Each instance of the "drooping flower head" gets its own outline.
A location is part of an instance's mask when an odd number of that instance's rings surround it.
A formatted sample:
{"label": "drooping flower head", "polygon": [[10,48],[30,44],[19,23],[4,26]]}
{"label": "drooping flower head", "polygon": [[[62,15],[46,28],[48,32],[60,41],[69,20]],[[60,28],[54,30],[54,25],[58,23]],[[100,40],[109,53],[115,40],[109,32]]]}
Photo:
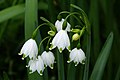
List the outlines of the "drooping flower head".
{"label": "drooping flower head", "polygon": [[55,27],[56,27],[58,32],[53,39],[51,44],[52,44],[50,48],[49,49],[51,50],[55,48],[55,47],[59,47],[58,48],[60,52],[61,53],[66,47],[69,51],[70,49],[70,42],[67,32],[68,31],[69,33],[71,25],[67,22],[66,23],[65,30],[63,30],[63,24],[65,20],[66,19],[61,19],[61,21],[57,20],[55,23]]}
{"label": "drooping flower head", "polygon": [[61,53],[66,47],[69,51],[70,49],[70,41],[66,31],[64,30],[60,30],[55,36],[53,39],[51,44],[53,45],[50,47],[50,50],[54,49],[55,47],[59,47],[58,48],[60,52]]}
{"label": "drooping flower head", "polygon": [[[65,20],[66,19],[61,19],[61,21],[57,20],[55,23],[55,27],[57,28],[57,32],[58,31],[62,30],[63,23]],[[70,32],[70,28],[71,26],[67,21],[67,26],[65,30],[66,31]]]}
{"label": "drooping flower head", "polygon": [[86,59],[85,54],[82,49],[80,49],[74,48],[70,53],[69,58],[70,60],[66,62],[70,63],[72,60],[75,64],[76,67],[79,63],[79,62],[83,64],[84,64],[85,59],[85,57]]}
{"label": "drooping flower head", "polygon": [[55,58],[52,52],[50,51],[46,52],[48,51],[44,51],[41,56],[45,65],[47,66],[45,67],[49,66],[52,70],[53,69],[53,65],[55,62],[54,63],[55,59]]}
{"label": "drooping flower head", "polygon": [[30,40],[26,41],[21,50],[19,54],[20,55],[24,54],[23,55],[22,59],[24,60],[24,57],[25,59],[28,55],[30,59],[35,58],[36,58],[36,57],[38,53],[38,48],[35,40],[33,39],[28,39]]}
{"label": "drooping flower head", "polygon": [[38,60],[37,58],[29,61],[28,65],[25,67],[29,67],[29,68],[31,72],[29,73],[32,73],[36,71],[37,69],[37,71],[41,76],[44,70],[44,64],[42,59],[41,56],[38,56]]}

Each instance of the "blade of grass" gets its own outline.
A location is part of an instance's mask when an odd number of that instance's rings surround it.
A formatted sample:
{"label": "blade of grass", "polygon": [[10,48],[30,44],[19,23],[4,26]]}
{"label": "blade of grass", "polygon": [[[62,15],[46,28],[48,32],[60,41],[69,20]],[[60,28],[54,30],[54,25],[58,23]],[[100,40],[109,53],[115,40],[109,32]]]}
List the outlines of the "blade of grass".
{"label": "blade of grass", "polygon": [[[118,55],[118,51],[120,48],[120,37],[118,37],[119,35],[119,31],[118,26],[119,24],[117,22],[114,10],[114,6],[116,5],[114,0],[110,2],[107,2],[107,0],[100,0],[101,2],[100,3],[102,8],[104,12],[103,11],[104,15],[104,22],[105,26],[103,27],[104,29],[102,33],[103,33],[103,36],[107,36],[107,35],[109,32],[110,31],[114,32],[115,37],[114,38],[113,46],[110,57],[106,72],[103,74],[108,74],[104,76],[107,77],[108,80],[113,80],[115,76],[114,72],[115,74],[117,70],[116,69],[118,68],[114,68],[119,66],[119,63],[120,59]],[[117,65],[113,65],[113,63],[115,64]]]}
{"label": "blade of grass", "polygon": [[68,66],[67,79],[68,80],[75,80],[75,76],[76,68],[74,63],[70,63]]}
{"label": "blade of grass", "polygon": [[0,12],[0,23],[9,19],[20,14],[24,13],[25,9],[24,4],[20,4],[20,5],[13,6],[5,9],[1,11]]}
{"label": "blade of grass", "polygon": [[58,80],[65,80],[64,67],[64,66],[63,53],[61,53],[57,50],[56,49],[57,53],[57,61],[58,73]]}
{"label": "blade of grass", "polygon": [[[68,66],[67,79],[68,80],[75,80],[76,67],[75,67],[74,63],[69,63]],[[74,20],[71,16],[70,18],[70,23],[73,27],[74,25]],[[73,12],[74,10],[74,8],[72,7],[70,7],[70,12]],[[75,0],[70,0],[70,3],[73,4],[75,3]],[[71,48],[73,48],[73,45],[71,41]],[[70,34],[70,38],[72,38],[72,34]]]}
{"label": "blade of grass", "polygon": [[104,45],[98,58],[95,65],[91,75],[90,78],[90,80],[101,80],[102,78],[102,77],[106,63],[107,63],[107,59],[108,59],[111,48],[113,40],[113,33],[111,32],[108,37]]}
{"label": "blade of grass", "polygon": [[[98,55],[97,53],[99,53],[100,47],[100,40],[99,27],[99,13],[98,9],[99,11],[98,6],[98,0],[91,0],[90,12],[89,13],[90,22],[92,27],[91,26],[92,30],[93,38],[93,43],[92,41],[93,45],[93,49],[92,47],[93,52],[92,56],[95,56],[93,57],[92,58],[92,62],[95,63],[94,60],[95,62]],[[97,47],[96,48],[96,46],[97,46]]]}
{"label": "blade of grass", "polygon": [[83,80],[88,80],[89,74],[89,67],[90,59],[90,55],[91,43],[91,29],[90,25],[87,29],[87,30],[89,34],[87,34],[87,43],[86,56],[85,67],[84,71],[84,75]]}
{"label": "blade of grass", "polygon": [[[38,25],[38,23],[37,16],[38,18],[37,14],[38,6],[38,1],[36,0],[26,0],[25,9],[26,7],[25,16],[25,38],[26,40],[31,37],[32,34],[35,29],[35,27],[39,26]],[[37,72],[31,74],[30,75],[28,70],[28,72],[28,79],[31,80],[43,80],[43,77],[38,74]],[[40,41],[41,37],[40,39],[40,35],[37,36],[37,41]],[[27,62],[28,64],[28,60],[27,58]]]}

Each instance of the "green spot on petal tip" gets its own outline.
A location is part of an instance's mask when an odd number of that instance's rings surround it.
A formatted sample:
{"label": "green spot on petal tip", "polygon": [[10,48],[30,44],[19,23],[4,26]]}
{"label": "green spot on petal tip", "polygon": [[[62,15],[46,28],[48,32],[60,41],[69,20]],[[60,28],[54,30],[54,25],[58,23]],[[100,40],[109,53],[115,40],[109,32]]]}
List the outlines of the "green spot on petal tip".
{"label": "green spot on petal tip", "polygon": [[52,43],[49,49],[50,50],[52,50],[53,47]]}
{"label": "green spot on petal tip", "polygon": [[42,69],[40,72],[41,77],[43,74],[42,73]]}
{"label": "green spot on petal tip", "polygon": [[60,53],[62,53],[62,48],[59,49]]}
{"label": "green spot on petal tip", "polygon": [[68,50],[71,51],[70,45],[69,47],[68,45]]}
{"label": "green spot on petal tip", "polygon": [[78,65],[76,61],[75,64],[76,67]]}

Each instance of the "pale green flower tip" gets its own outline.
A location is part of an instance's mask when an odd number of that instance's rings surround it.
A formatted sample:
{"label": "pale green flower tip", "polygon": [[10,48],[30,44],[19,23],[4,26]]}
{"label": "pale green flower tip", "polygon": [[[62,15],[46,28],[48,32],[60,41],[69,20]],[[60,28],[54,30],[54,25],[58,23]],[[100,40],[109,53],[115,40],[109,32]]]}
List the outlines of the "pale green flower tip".
{"label": "pale green flower tip", "polygon": [[24,60],[23,56],[22,59],[23,60]]}
{"label": "pale green flower tip", "polygon": [[71,62],[70,57],[67,62],[68,63],[70,63]]}
{"label": "pale green flower tip", "polygon": [[50,50],[52,50],[53,47],[52,43],[49,49]]}
{"label": "pale green flower tip", "polygon": [[75,62],[75,66],[79,65],[77,64],[79,63]]}
{"label": "pale green flower tip", "polygon": [[24,53],[22,59],[23,61],[26,56]]}
{"label": "pale green flower tip", "polygon": [[27,64],[26,67],[29,67]]}
{"label": "pale green flower tip", "polygon": [[29,72],[29,74],[32,74],[32,72]]}
{"label": "pale green flower tip", "polygon": [[42,73],[42,69],[40,72],[41,77],[43,74]]}
{"label": "pale green flower tip", "polygon": [[31,69],[29,73],[30,74],[32,74],[33,73]]}
{"label": "pale green flower tip", "polygon": [[70,63],[70,61],[67,61],[67,63]]}
{"label": "pale green flower tip", "polygon": [[85,64],[85,60],[82,60],[82,64]]}
{"label": "pale green flower tip", "polygon": [[59,49],[60,53],[62,53],[62,48]]}
{"label": "pale green flower tip", "polygon": [[71,47],[69,45],[68,48],[69,52],[71,52]]}
{"label": "pale green flower tip", "polygon": [[44,68],[48,67],[46,66],[48,65],[44,65]]}
{"label": "pale green flower tip", "polygon": [[19,54],[18,52],[18,55],[22,55],[21,51]]}
{"label": "pale green flower tip", "polygon": [[51,63],[50,68],[53,69],[53,64],[52,65]]}

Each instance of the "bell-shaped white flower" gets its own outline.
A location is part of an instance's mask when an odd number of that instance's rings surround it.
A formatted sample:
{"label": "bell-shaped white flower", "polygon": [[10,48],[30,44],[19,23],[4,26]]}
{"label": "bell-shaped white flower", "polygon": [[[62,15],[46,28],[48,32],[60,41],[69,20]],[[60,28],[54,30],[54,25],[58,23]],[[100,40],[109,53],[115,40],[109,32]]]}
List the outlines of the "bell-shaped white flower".
{"label": "bell-shaped white flower", "polygon": [[[62,26],[64,21],[64,19],[61,19],[61,21],[57,20],[55,23],[55,27],[57,28],[57,32],[58,31],[62,30]],[[65,30],[69,32],[70,32],[70,28],[71,26],[67,21],[67,26]]]}
{"label": "bell-shaped white flower", "polygon": [[74,48],[70,53],[69,57],[69,61],[66,62],[70,63],[72,60],[75,64],[75,66],[77,66],[79,62],[83,64],[86,64],[84,63],[86,56],[85,58],[85,54],[82,49],[80,49]]}
{"label": "bell-shaped white flower", "polygon": [[36,57],[38,53],[38,48],[35,40],[33,39],[28,39],[30,40],[26,41],[21,50],[19,54],[20,55],[24,54],[23,55],[22,59],[24,60],[24,57],[25,59],[28,55],[30,59],[32,58],[36,58]]}
{"label": "bell-shaped white flower", "polygon": [[60,30],[55,36],[53,39],[51,44],[52,44],[50,48],[49,49],[51,50],[55,48],[55,47],[59,47],[58,48],[60,52],[61,53],[66,47],[69,51],[70,49],[70,42],[67,32],[64,30]]}
{"label": "bell-shaped white flower", "polygon": [[37,69],[37,71],[41,76],[44,70],[44,64],[42,59],[41,56],[38,56],[38,60],[37,58],[29,61],[28,65],[25,67],[29,67],[29,68],[31,72],[29,73],[32,73],[36,71]]}
{"label": "bell-shaped white flower", "polygon": [[55,60],[55,58],[52,52],[51,51],[45,52],[47,51],[44,51],[41,56],[46,67],[48,66],[52,69],[53,69],[53,65]]}
{"label": "bell-shaped white flower", "polygon": [[38,61],[36,63],[36,67],[37,71],[41,76],[44,70],[45,69],[43,60],[42,60],[41,56],[38,56]]}

